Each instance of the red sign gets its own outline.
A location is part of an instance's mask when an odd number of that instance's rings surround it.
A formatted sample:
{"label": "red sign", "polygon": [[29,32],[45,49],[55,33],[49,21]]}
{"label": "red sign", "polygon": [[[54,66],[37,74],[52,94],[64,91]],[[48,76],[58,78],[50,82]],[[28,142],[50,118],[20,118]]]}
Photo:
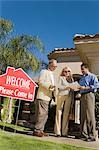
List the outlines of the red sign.
{"label": "red sign", "polygon": [[35,90],[37,86],[37,84],[24,72],[21,68],[14,70],[16,69],[12,67],[8,67],[5,74],[1,75],[0,76],[0,94],[1,96],[10,97],[17,99],[25,100],[29,101],[33,101],[34,100]]}

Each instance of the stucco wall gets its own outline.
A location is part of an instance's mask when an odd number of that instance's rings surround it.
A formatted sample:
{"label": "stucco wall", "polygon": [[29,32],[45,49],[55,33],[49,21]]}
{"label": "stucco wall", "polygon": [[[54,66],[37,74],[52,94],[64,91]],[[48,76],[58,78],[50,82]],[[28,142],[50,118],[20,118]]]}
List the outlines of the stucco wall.
{"label": "stucco wall", "polygon": [[90,39],[88,40],[84,40],[84,41],[82,40],[78,42],[75,42],[75,44],[76,50],[77,50],[82,61],[84,61],[84,62],[89,64],[90,70],[92,72],[97,75],[99,75],[99,40],[95,39]]}

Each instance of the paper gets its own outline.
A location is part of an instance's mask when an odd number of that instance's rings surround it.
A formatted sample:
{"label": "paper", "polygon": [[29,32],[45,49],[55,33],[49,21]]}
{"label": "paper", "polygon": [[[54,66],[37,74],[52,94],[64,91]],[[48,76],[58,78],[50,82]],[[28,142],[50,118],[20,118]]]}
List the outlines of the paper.
{"label": "paper", "polygon": [[80,102],[81,101],[77,100],[75,102],[75,123],[80,124]]}
{"label": "paper", "polygon": [[69,84],[70,89],[71,87],[74,91],[78,91],[80,86],[80,84],[76,81]]}

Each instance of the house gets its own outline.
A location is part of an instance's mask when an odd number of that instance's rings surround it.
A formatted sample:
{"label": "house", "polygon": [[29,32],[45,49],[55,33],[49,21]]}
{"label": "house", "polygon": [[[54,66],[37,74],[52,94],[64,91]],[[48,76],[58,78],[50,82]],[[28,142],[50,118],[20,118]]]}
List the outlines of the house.
{"label": "house", "polygon": [[[75,46],[75,48],[55,48],[52,52],[48,54],[48,59],[56,59],[58,62],[58,66],[55,72],[57,79],[61,72],[62,68],[66,67],[64,66],[68,66],[72,69],[73,77],[76,79],[74,80],[79,80],[81,73],[80,66],[82,62],[85,62],[89,64],[91,72],[92,70],[94,74],[99,74],[99,66],[98,68],[99,62],[99,34],[95,35],[86,35],[76,34],[73,39]],[[33,121],[34,115],[33,117],[34,112],[32,108],[32,114],[30,118],[32,118],[31,121],[32,123]],[[35,80],[38,81],[37,77]],[[51,117],[49,119],[53,117],[51,115]]]}
{"label": "house", "polygon": [[79,55],[78,54],[78,53],[75,48],[56,48],[48,55],[48,59],[56,59],[58,62],[58,66],[55,71],[54,73],[56,74],[57,80],[62,70],[65,66],[67,66],[71,68],[72,72],[73,75],[78,77],[81,73],[80,68],[81,63],[82,63]]}
{"label": "house", "polygon": [[[88,64],[89,66],[90,71],[97,75],[99,75],[99,34],[93,35],[88,35],[76,34],[73,39],[75,47],[76,48],[56,48],[49,54],[48,55],[48,59],[56,59],[58,62],[58,66],[55,72],[57,78],[60,74],[60,73],[65,66],[69,66],[71,68],[73,75],[73,76],[75,80],[79,80],[81,74],[80,67],[81,63],[83,62]],[[79,101],[78,102],[79,107],[80,109],[80,104],[79,100],[75,98],[75,102]],[[74,102],[75,113],[77,112],[76,109],[75,104]],[[73,124],[73,129],[75,126],[75,124]],[[76,130],[79,126],[76,126]],[[98,118],[99,120],[99,117],[97,117]]]}
{"label": "house", "polygon": [[81,63],[83,62],[88,63],[89,66],[91,71],[95,74],[98,75],[99,73],[99,34],[93,35],[88,35],[76,34],[73,39],[75,46],[75,48],[56,48],[49,54],[48,55],[48,59],[56,59],[58,62],[58,66],[55,72],[58,75],[62,69],[63,68],[67,65],[68,66],[72,69],[72,73],[75,74],[81,74],[80,67]]}

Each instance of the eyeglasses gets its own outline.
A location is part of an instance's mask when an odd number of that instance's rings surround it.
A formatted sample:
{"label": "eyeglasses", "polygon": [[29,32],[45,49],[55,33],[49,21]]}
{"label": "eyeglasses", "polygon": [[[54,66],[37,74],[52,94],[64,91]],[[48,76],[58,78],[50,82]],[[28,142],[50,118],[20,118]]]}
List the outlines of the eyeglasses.
{"label": "eyeglasses", "polygon": [[69,70],[67,71],[62,71],[66,73],[70,72],[70,70]]}

